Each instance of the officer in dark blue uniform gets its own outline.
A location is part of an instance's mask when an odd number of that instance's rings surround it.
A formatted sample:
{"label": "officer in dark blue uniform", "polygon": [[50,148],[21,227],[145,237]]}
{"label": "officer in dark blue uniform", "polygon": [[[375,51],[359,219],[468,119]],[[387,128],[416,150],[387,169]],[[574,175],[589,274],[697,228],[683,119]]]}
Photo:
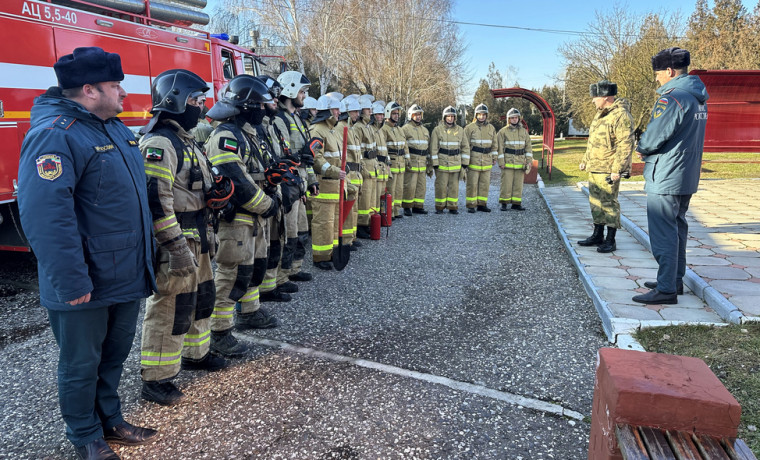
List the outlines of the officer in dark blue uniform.
{"label": "officer in dark blue uniform", "polygon": [[132,132],[115,116],[123,110],[122,102],[126,94],[119,84],[124,78],[119,55],[88,46],[60,58],[54,65],[59,84],[37,98],[31,111],[31,127],[22,146],[19,170],[19,205],[22,224],[38,260],[40,299],[48,311],[49,319],[59,349],[58,382],[60,408],[66,427],[67,436],[82,459],[119,459],[105,441],[128,445],[144,444],[156,435],[156,430],[132,426],[123,419],[117,390],[125,361],[133,344],[140,301],[155,290],[151,225],[142,157]]}

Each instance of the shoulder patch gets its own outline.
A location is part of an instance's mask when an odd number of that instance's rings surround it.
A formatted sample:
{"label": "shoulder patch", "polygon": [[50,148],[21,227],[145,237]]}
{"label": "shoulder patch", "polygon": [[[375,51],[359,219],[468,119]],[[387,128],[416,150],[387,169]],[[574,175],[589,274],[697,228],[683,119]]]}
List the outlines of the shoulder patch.
{"label": "shoulder patch", "polygon": [[232,138],[220,137],[219,142],[219,148],[226,151],[237,152],[238,150],[238,141]]}
{"label": "shoulder patch", "polygon": [[72,117],[67,117],[62,115],[54,119],[52,124],[56,127],[66,130],[76,122],[76,118]]}
{"label": "shoulder patch", "polygon": [[150,147],[146,149],[146,153],[145,157],[147,160],[154,161],[159,161],[163,160],[164,150],[160,148]]}
{"label": "shoulder patch", "polygon": [[667,109],[668,107],[669,101],[666,97],[662,97],[660,98],[659,98],[654,107],[653,112],[653,118],[657,118],[663,114]]}
{"label": "shoulder patch", "polygon": [[52,181],[61,176],[62,172],[61,156],[54,154],[45,154],[38,157],[36,160],[37,171],[40,178],[47,180]]}

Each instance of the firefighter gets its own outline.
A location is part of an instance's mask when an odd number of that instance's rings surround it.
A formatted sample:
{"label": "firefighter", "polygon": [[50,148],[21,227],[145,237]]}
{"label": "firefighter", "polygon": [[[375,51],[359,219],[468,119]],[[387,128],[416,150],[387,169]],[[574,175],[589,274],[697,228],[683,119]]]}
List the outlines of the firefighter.
{"label": "firefighter", "polygon": [[[589,181],[589,200],[594,227],[593,235],[586,239],[577,242],[581,246],[598,246],[597,252],[608,253],[616,250],[615,235],[620,225],[620,206],[617,198],[619,190],[621,174],[630,170],[634,145],[633,124],[629,102],[624,99],[616,99],[617,84],[604,80],[590,86],[590,95],[597,110],[595,117],[590,126],[587,148],[578,169],[588,171]],[[607,226],[607,238],[603,240],[604,226]]]}
{"label": "firefighter", "polygon": [[522,125],[520,112],[515,108],[511,108],[507,113],[507,125],[500,130],[497,136],[498,155],[497,159],[501,172],[500,202],[502,211],[507,211],[507,205],[511,203],[511,209],[521,211],[526,209],[522,206],[522,194],[524,178],[530,171],[533,162],[531,140],[526,128]]}
{"label": "firefighter", "polygon": [[211,172],[203,153],[189,131],[196,127],[201,112],[199,96],[204,95],[208,88],[204,80],[192,72],[175,68],[162,73],[154,79],[151,89],[153,118],[144,130],[140,145],[144,158],[149,200],[158,252],[157,292],[147,299],[143,325],[141,352],[142,398],[163,405],[171,405],[178,402],[184,395],[171,381],[181,369],[217,371],[227,366],[224,359],[211,354],[209,347],[209,319],[214,307],[214,286],[209,243],[214,237],[208,233],[209,214],[203,193],[211,188],[212,181]]}
{"label": "firefighter", "polygon": [[377,198],[374,203],[379,213],[380,209],[380,201],[384,194],[388,192],[387,186],[390,176],[390,160],[383,132],[385,104],[383,101],[376,101],[372,103],[370,128],[373,134],[377,152]]}
{"label": "firefighter", "polygon": [[391,162],[390,169],[390,176],[387,185],[388,192],[392,195],[393,201],[393,219],[402,218],[403,216],[401,209],[404,186],[404,178],[405,170],[410,161],[409,153],[407,153],[405,148],[406,144],[405,137],[399,125],[400,112],[402,108],[396,101],[391,101],[384,107],[384,115],[385,121],[381,129],[382,134],[389,158]]}
{"label": "firefighter", "polygon": [[[301,182],[299,186],[300,201],[292,203],[292,208],[285,216],[286,238],[281,261],[281,269],[278,278],[287,277],[290,281],[303,282],[313,279],[311,274],[302,270],[303,261],[308,243],[310,223],[307,214],[308,206],[307,193],[313,197],[319,194],[319,185],[313,168],[314,158],[308,146],[310,136],[308,127],[297,113],[298,109],[302,108],[311,83],[301,72],[287,71],[279,75],[277,80],[283,87],[278,103],[278,113],[274,120],[275,131],[287,147],[287,154],[297,159],[300,164],[297,168]],[[278,279],[279,284],[283,279]]]}
{"label": "firefighter", "polygon": [[360,168],[363,181],[361,192],[359,196],[358,211],[357,238],[370,239],[370,214],[379,212],[377,147],[375,139],[375,131],[370,124],[372,120],[372,104],[375,98],[370,95],[363,95],[358,98],[362,114],[355,125],[356,132],[360,136],[361,152]]}
{"label": "firefighter", "polygon": [[488,212],[492,211],[487,206],[491,170],[497,155],[496,132],[494,126],[487,121],[488,113],[488,107],[482,103],[475,108],[475,120],[464,128],[464,133],[470,147],[470,156],[468,166],[466,170],[466,205],[469,214],[477,211]]}
{"label": "firefighter", "polygon": [[299,115],[307,128],[316,115],[317,110],[316,107],[317,103],[317,99],[307,96],[303,102],[303,106],[299,110]]}
{"label": "firefighter", "polygon": [[318,100],[317,109],[318,111],[311,128],[312,136],[307,145],[314,158],[314,168],[320,184],[319,194],[311,196],[313,213],[312,244],[313,263],[315,267],[325,270],[333,270],[333,265],[331,261],[333,246],[338,244],[338,215],[339,193],[344,193],[339,188],[339,180],[346,179],[346,173],[341,167],[341,154],[342,146],[341,141],[335,129],[340,115],[340,101],[324,94]]}
{"label": "firefighter", "polygon": [[443,214],[444,209],[448,209],[450,214],[458,214],[459,182],[460,175],[469,162],[469,145],[464,135],[464,129],[456,124],[456,110],[452,105],[443,109],[441,122],[433,130],[429,147],[432,166],[435,176],[435,204],[436,214]]}
{"label": "firefighter", "polygon": [[344,242],[351,244],[352,252],[362,245],[356,239],[356,231],[358,219],[358,198],[363,185],[363,179],[360,169],[360,162],[362,157],[361,134],[358,129],[354,129],[354,124],[358,121],[361,108],[357,97],[349,96],[341,99],[341,119],[335,128],[339,136],[342,137],[344,127],[348,126],[347,157],[346,161],[347,185],[347,199],[354,201],[348,215],[344,216],[343,233]]}
{"label": "firefighter", "polygon": [[277,327],[277,320],[264,309],[260,307],[258,287],[265,273],[266,265],[266,248],[255,248],[255,238],[267,230],[263,220],[276,214],[279,208],[279,199],[271,189],[265,191],[259,186],[265,179],[264,170],[256,144],[250,140],[256,135],[253,126],[260,125],[265,114],[264,104],[274,101],[263,82],[244,73],[232,79],[224,94],[208,113],[209,117],[220,122],[206,143],[206,151],[209,159],[222,175],[230,178],[234,182],[233,209],[224,212],[219,220],[218,235],[220,244],[216,259],[217,267],[215,276],[216,292],[216,301],[211,323],[211,349],[225,356],[238,356],[244,347],[231,333],[233,325],[239,329]]}
{"label": "firefighter", "polygon": [[427,214],[424,205],[426,190],[426,180],[425,173],[431,163],[428,154],[430,135],[429,131],[422,125],[423,110],[418,104],[414,104],[407,110],[407,122],[402,129],[406,143],[406,154],[409,158],[404,175],[404,193],[402,205],[404,209],[404,215],[409,216],[413,214]]}
{"label": "firefighter", "polygon": [[296,169],[299,164],[297,160],[284,156],[288,146],[283,138],[277,135],[273,125],[273,118],[278,114],[277,101],[283,88],[278,81],[267,75],[257,76],[267,87],[274,101],[265,104],[265,116],[260,125],[256,125],[256,138],[261,148],[262,159],[265,163],[265,176],[267,180],[265,187],[275,187],[282,203],[280,209],[276,215],[267,219],[266,225],[269,230],[269,252],[267,258],[267,271],[260,288],[260,301],[278,301],[282,302],[291,300],[289,294],[298,292],[298,287],[294,282],[289,281],[280,264],[285,238],[284,214],[291,210],[293,203],[300,200],[300,190],[301,180]]}

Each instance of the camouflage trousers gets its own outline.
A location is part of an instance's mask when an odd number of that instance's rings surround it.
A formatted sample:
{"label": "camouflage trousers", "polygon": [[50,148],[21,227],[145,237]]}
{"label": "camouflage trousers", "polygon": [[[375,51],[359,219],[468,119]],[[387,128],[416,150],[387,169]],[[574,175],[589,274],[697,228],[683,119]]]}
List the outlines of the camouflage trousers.
{"label": "camouflage trousers", "polygon": [[620,217],[620,205],[618,201],[618,196],[620,181],[619,179],[612,184],[608,184],[605,179],[610,174],[606,173],[589,173],[589,200],[592,217],[594,224],[604,225],[618,229],[621,228]]}

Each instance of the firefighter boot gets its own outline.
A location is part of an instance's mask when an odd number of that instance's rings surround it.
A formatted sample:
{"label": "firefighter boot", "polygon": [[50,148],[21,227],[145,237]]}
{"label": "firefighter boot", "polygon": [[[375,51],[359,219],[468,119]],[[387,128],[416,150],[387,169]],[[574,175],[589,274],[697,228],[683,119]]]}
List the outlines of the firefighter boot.
{"label": "firefighter boot", "polygon": [[227,367],[227,364],[224,358],[214,355],[209,352],[202,358],[198,360],[184,357],[181,358],[181,368],[184,370],[205,370],[209,372],[215,372]]}
{"label": "firefighter boot", "polygon": [[581,246],[597,246],[603,243],[604,229],[604,224],[594,224],[594,230],[592,235],[584,240],[577,241],[577,244]]}
{"label": "firefighter boot", "polygon": [[311,281],[313,277],[312,276],[311,274],[307,272],[299,271],[298,273],[294,274],[288,276],[288,279],[292,281],[301,282]]}
{"label": "firefighter boot", "polygon": [[370,239],[371,237],[370,230],[369,226],[358,226],[357,229],[357,235],[356,233],[357,238],[364,239]]}
{"label": "firefighter boot", "polygon": [[260,292],[260,302],[288,302],[292,300],[292,297],[288,294],[282,291],[278,288],[271,291],[264,292]]}
{"label": "firefighter boot", "polygon": [[486,212],[491,212],[491,209],[489,208],[485,205],[481,205],[477,206],[477,211]]}
{"label": "firefighter boot", "polygon": [[224,331],[211,331],[211,340],[210,347],[211,351],[225,357],[232,358],[241,357],[245,355],[249,348],[245,343],[241,342],[232,334],[231,329],[228,329]]}
{"label": "firefighter boot", "polygon": [[427,212],[424,208],[412,208],[412,213],[418,214],[422,214],[424,215],[428,214],[428,210]]}
{"label": "firefighter boot", "polygon": [[160,405],[170,406],[178,403],[185,396],[170,380],[163,380],[161,381],[143,381],[143,384],[141,394],[142,399],[154,402]]}
{"label": "firefighter boot", "polygon": [[270,314],[264,308],[260,308],[256,311],[248,314],[236,314],[235,319],[235,326],[238,330],[253,329],[259,329],[274,328],[278,326],[278,322],[276,318]]}
{"label": "firefighter boot", "polygon": [[317,268],[328,271],[333,269],[333,265],[332,262],[328,261],[321,261],[319,262],[313,262],[313,265]]}
{"label": "firefighter boot", "polygon": [[607,227],[607,236],[603,243],[597,248],[597,252],[604,253],[608,253],[612,252],[616,250],[616,246],[615,237],[617,229],[612,227]]}
{"label": "firefighter boot", "polygon": [[468,208],[467,211],[469,213],[476,213],[476,208]]}
{"label": "firefighter boot", "polygon": [[404,208],[404,215],[407,216],[412,216],[413,213],[411,208]]}
{"label": "firefighter boot", "polygon": [[514,210],[523,211],[527,209],[520,204],[512,204],[511,209]]}
{"label": "firefighter boot", "polygon": [[289,293],[287,294],[298,292],[299,290],[298,286],[293,282],[289,281],[288,281],[275,288],[278,290],[284,293]]}
{"label": "firefighter boot", "polygon": [[501,211],[506,211],[508,210],[507,205],[507,203],[502,203],[501,206]]}

